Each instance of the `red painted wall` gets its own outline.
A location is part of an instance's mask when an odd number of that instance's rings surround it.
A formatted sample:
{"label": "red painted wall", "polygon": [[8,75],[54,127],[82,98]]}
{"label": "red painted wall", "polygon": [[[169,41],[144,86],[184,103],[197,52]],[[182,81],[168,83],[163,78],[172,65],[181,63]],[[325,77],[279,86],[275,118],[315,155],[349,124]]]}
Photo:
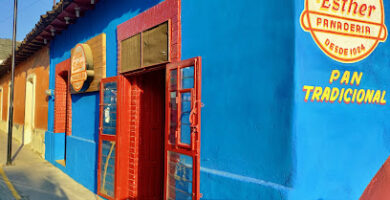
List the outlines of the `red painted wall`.
{"label": "red painted wall", "polygon": [[371,181],[360,198],[360,200],[389,200],[390,198],[390,157],[389,157]]}

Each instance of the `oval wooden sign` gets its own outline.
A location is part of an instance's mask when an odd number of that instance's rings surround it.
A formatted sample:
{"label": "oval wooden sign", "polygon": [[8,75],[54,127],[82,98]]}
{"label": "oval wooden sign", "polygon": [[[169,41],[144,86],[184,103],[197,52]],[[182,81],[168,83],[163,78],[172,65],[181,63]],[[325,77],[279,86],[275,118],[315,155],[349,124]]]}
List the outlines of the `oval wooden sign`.
{"label": "oval wooden sign", "polygon": [[73,92],[76,93],[83,92],[88,89],[89,86],[93,79],[94,74],[93,67],[93,57],[92,52],[88,44],[77,44],[75,48],[72,50],[71,59],[71,76],[70,81],[72,88]]}

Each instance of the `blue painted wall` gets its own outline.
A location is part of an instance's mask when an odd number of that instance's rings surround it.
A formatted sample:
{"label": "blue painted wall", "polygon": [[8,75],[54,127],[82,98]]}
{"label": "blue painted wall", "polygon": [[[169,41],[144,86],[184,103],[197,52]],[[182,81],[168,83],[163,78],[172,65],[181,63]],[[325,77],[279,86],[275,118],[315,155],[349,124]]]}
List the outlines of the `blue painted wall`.
{"label": "blue painted wall", "polygon": [[[97,170],[98,119],[98,113],[99,95],[97,91],[90,94],[72,95],[72,136],[67,137],[67,143],[66,168],[55,162],[63,151],[64,147],[63,140],[64,134],[53,134],[54,124],[54,99],[49,100],[49,110],[48,131],[45,138],[46,144],[46,159],[92,191],[96,192]],[[55,85],[55,65],[69,58],[71,49],[77,44],[84,42],[102,33],[106,34],[106,77],[116,76],[117,72],[117,49],[116,26],[126,21],[160,2],[162,0],[145,0],[141,1],[133,0],[101,0],[96,5],[95,9],[88,12],[74,24],[70,26],[53,40],[50,44],[50,89],[54,89]]]}
{"label": "blue painted wall", "polygon": [[204,105],[202,109],[201,140],[201,191],[204,199],[285,199],[292,185],[292,178],[294,166],[294,159],[292,131],[292,111],[294,83],[293,77],[294,61],[294,6],[293,1],[283,1],[283,7],[279,1],[264,1],[250,0],[236,1],[216,0],[212,1],[206,0],[189,1],[182,0],[182,59],[190,58],[196,56],[202,56],[202,101]]}
{"label": "blue painted wall", "polygon": [[[334,69],[364,72],[360,86],[347,86],[351,88],[376,89],[389,91],[390,84],[390,59],[390,46],[389,39],[384,43],[380,43],[374,52],[364,60],[353,64],[345,64],[332,60],[319,49],[309,33],[302,30],[299,21],[300,15],[304,8],[304,0],[295,0],[295,27],[295,92],[294,136],[296,143],[296,174],[294,188],[289,195],[291,200],[310,199],[319,200],[358,199],[371,180],[390,154],[390,124],[388,120],[390,115],[388,94],[386,94],[388,102],[385,106],[369,104],[339,104],[303,102],[305,94],[302,90],[303,85],[335,86],[342,87],[339,83],[329,84],[330,73]],[[390,21],[390,1],[384,1],[386,14],[385,23]]]}
{"label": "blue painted wall", "polygon": [[[275,1],[260,2],[255,0],[235,1],[216,0],[212,1],[204,0],[192,1],[182,0],[182,59],[201,56],[203,61],[202,78],[202,101],[204,106],[202,110],[201,169],[201,191],[204,199],[286,199],[292,187],[295,164],[292,131],[292,121],[294,89],[294,9],[293,1],[284,2],[281,8],[280,3]],[[98,125],[98,92],[81,95],[72,95],[72,135],[67,142],[67,165],[65,169],[54,161],[55,152],[60,152],[61,144],[57,143],[59,135],[53,134],[54,100],[49,101],[49,130],[46,136],[47,148],[47,159],[89,189],[96,192],[96,169]],[[55,65],[70,57],[70,51],[77,43],[84,42],[101,33],[106,33],[107,41],[107,77],[116,75],[117,59],[116,26],[159,2],[157,1],[132,1],[118,0],[114,1],[102,0],[97,4],[95,9],[89,12],[52,41],[50,55],[51,59],[50,88],[54,89],[54,79]]]}
{"label": "blue painted wall", "polygon": [[[300,15],[304,8],[304,0],[292,0],[280,2],[249,0],[236,1],[216,0],[182,0],[182,59],[202,56],[202,102],[201,175],[201,191],[204,199],[315,199],[358,199],[370,181],[389,155],[390,145],[390,125],[387,121],[390,111],[389,106],[304,102],[303,85],[330,86],[328,80],[332,69],[364,72],[359,88],[389,90],[390,42],[380,43],[376,50],[365,60],[352,64],[342,64],[331,59],[318,48],[310,34],[302,30],[299,23]],[[53,161],[62,153],[61,134],[53,134],[54,100],[49,101],[49,130],[46,135],[46,156],[48,160],[92,191],[96,192],[96,172],[98,121],[98,92],[72,96],[72,133],[67,142],[67,164],[66,169]],[[101,0],[94,10],[90,11],[51,42],[50,59],[50,88],[54,89],[54,79],[55,65],[70,57],[70,51],[77,43],[84,42],[101,33],[107,33],[107,77],[115,76],[117,72],[117,55],[116,26],[158,3],[160,0],[137,1],[115,0]],[[385,1],[386,22],[390,21],[390,2]]]}

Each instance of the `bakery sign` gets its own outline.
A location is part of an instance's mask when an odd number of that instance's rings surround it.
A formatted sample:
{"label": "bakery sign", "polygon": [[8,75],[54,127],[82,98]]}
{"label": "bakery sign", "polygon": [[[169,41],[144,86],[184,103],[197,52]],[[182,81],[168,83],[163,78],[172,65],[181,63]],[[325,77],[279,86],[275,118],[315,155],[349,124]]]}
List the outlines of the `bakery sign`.
{"label": "bakery sign", "polygon": [[362,60],[371,54],[380,42],[386,41],[387,35],[387,29],[384,22],[384,9],[382,0],[305,0],[305,8],[301,15],[301,26],[305,31],[309,32],[316,43],[326,55],[337,61],[345,63],[353,63]]}
{"label": "bakery sign", "polygon": [[83,92],[88,89],[94,77],[93,62],[93,57],[92,52],[88,44],[77,44],[75,48],[72,50],[71,57],[71,75],[70,80],[72,93],[78,93]]}

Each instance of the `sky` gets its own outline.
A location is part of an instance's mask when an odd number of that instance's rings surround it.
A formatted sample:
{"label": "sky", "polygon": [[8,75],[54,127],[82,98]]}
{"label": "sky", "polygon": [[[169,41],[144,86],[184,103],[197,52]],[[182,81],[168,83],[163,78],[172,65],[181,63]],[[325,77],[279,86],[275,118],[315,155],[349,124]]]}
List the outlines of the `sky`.
{"label": "sky", "polygon": [[[22,41],[25,37],[35,26],[35,25],[39,20],[41,15],[46,13],[47,11],[52,9],[53,4],[53,0],[18,0],[18,6],[17,29],[17,37],[16,37],[18,41]],[[13,16],[13,12],[14,0],[0,0],[0,38],[7,38],[12,39]],[[60,0],[56,0],[57,2]]]}

